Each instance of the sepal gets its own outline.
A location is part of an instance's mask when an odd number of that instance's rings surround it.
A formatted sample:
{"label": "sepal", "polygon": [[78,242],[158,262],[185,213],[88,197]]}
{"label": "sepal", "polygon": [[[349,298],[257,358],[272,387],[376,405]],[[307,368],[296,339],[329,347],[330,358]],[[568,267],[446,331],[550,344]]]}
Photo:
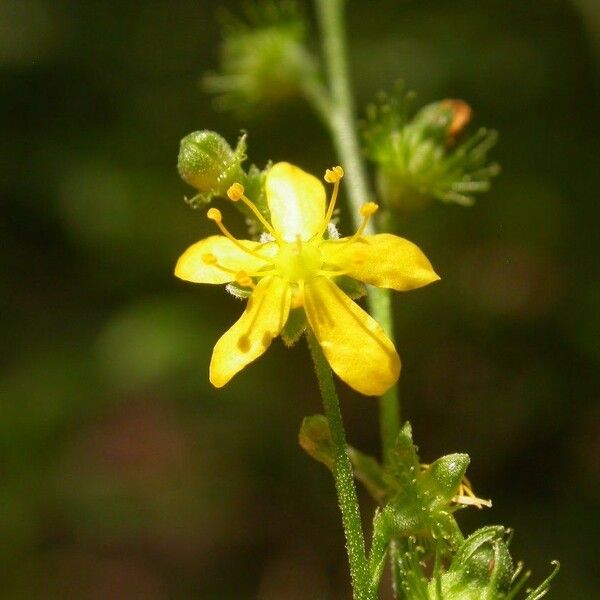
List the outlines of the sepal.
{"label": "sepal", "polygon": [[305,312],[301,307],[290,310],[288,319],[280,335],[284,343],[289,347],[293,346],[302,336],[306,330],[308,324],[307,321]]}

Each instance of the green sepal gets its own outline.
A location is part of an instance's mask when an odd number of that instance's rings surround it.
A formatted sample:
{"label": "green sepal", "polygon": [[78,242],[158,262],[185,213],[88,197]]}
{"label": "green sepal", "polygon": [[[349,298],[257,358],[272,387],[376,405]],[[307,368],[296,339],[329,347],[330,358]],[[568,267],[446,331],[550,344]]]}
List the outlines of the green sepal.
{"label": "green sepal", "polygon": [[396,439],[395,445],[390,453],[387,471],[389,475],[388,480],[390,487],[398,489],[406,488],[411,485],[416,476],[419,472],[420,467],[417,452],[412,440],[412,428],[409,422],[405,422]]}
{"label": "green sepal", "polygon": [[470,461],[468,454],[451,454],[438,459],[433,463],[422,473],[420,478],[421,488],[431,499],[431,508],[437,509],[448,505],[457,492],[459,486],[464,476]]}
{"label": "green sepal", "polygon": [[[550,575],[537,587],[529,592],[525,599],[526,600],[539,600],[546,595],[550,588],[550,584],[555,577],[558,573],[560,569],[560,563],[556,560],[551,563],[554,568]],[[512,598],[511,596],[506,600],[511,600]]]}
{"label": "green sepal", "polygon": [[306,318],[305,311],[301,308],[294,308],[296,309],[291,309],[286,323],[280,335],[286,346],[291,347],[299,340],[306,330],[308,324]]}
{"label": "green sepal", "polygon": [[328,469],[333,470],[334,464],[334,450],[329,427],[326,417],[322,415],[313,415],[303,419],[299,433],[298,441],[301,447],[312,457],[316,460],[324,464]]}
{"label": "green sepal", "polygon": [[357,280],[347,276],[340,276],[335,279],[336,285],[347,295],[354,300],[364,297],[366,294],[366,286],[361,282]]}
{"label": "green sepal", "polygon": [[442,596],[458,600],[491,600],[505,597],[510,588],[514,571],[513,561],[504,538],[506,534],[506,528],[499,526],[488,526],[478,530],[466,539],[453,558],[447,573],[441,577]]}
{"label": "green sepal", "polygon": [[457,492],[469,460],[467,455],[457,454],[442,457],[426,468],[422,468],[412,437],[412,428],[407,421],[399,433],[385,469],[385,478],[388,485],[389,493],[386,509],[394,526],[395,531],[394,535],[399,538],[413,536],[429,544],[436,539],[449,548],[454,548],[464,540],[453,515],[456,508],[452,501]]}

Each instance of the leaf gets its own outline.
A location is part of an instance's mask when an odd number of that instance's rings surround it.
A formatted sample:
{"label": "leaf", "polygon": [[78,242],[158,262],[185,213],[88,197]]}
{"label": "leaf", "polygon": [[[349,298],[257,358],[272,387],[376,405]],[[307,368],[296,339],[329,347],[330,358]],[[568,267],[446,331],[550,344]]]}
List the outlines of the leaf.
{"label": "leaf", "polygon": [[335,456],[328,422],[325,416],[321,415],[313,415],[303,419],[298,438],[300,446],[312,457],[316,460],[323,463],[328,469],[333,470],[335,460]]}

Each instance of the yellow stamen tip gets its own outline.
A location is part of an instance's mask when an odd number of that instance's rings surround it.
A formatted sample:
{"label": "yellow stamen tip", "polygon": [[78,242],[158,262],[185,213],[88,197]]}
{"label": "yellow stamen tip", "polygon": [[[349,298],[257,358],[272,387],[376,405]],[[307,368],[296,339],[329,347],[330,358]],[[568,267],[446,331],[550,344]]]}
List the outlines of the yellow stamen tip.
{"label": "yellow stamen tip", "polygon": [[212,265],[216,265],[217,263],[217,259],[214,254],[210,253],[205,253],[207,254],[202,255],[202,259],[205,264]]}
{"label": "yellow stamen tip", "polygon": [[244,271],[239,271],[235,276],[236,283],[243,287],[253,287],[254,283],[250,276]]}
{"label": "yellow stamen tip", "polygon": [[324,176],[324,180],[329,183],[337,183],[344,176],[344,172],[341,166],[336,166],[331,169],[327,169]]}
{"label": "yellow stamen tip", "polygon": [[229,199],[235,202],[242,198],[244,194],[245,190],[242,184],[236,182],[236,183],[232,184],[227,191],[227,195]]}
{"label": "yellow stamen tip", "polygon": [[360,211],[361,216],[366,217],[368,217],[376,213],[379,207],[376,203],[370,201],[366,203],[361,206]]}
{"label": "yellow stamen tip", "polygon": [[214,208],[210,208],[207,212],[207,215],[208,219],[212,220],[219,223],[222,221],[222,214],[218,209]]}

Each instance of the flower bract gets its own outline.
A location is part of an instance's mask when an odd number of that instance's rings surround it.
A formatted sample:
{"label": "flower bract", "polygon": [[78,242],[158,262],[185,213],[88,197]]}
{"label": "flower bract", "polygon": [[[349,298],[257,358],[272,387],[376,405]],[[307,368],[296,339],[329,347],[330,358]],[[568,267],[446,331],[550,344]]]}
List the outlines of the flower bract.
{"label": "flower bract", "polygon": [[243,368],[263,354],[285,326],[291,311],[302,310],[332,369],[342,380],[364,395],[381,395],[397,381],[400,371],[400,360],[393,344],[375,320],[338,287],[336,279],[347,277],[375,286],[403,291],[421,287],[439,279],[423,252],[411,242],[391,234],[363,235],[364,228],[378,205],[369,201],[361,207],[363,223],[353,236],[337,239],[329,238],[329,228],[343,171],[339,166],[327,171],[324,179],[334,187],[328,204],[325,188],[317,178],[286,162],[279,162],[268,171],[265,184],[270,220],[266,219],[245,194],[243,186],[237,183],[228,188],[228,197],[235,202],[243,202],[253,212],[267,234],[262,242],[236,239],[223,224],[221,212],[213,207],[206,215],[215,222],[222,235],[210,236],[189,247],[178,260],[175,271],[177,277],[191,282],[213,284],[234,284],[249,291],[248,303],[242,316],[216,343],[210,365],[210,381],[217,387],[222,387]]}

